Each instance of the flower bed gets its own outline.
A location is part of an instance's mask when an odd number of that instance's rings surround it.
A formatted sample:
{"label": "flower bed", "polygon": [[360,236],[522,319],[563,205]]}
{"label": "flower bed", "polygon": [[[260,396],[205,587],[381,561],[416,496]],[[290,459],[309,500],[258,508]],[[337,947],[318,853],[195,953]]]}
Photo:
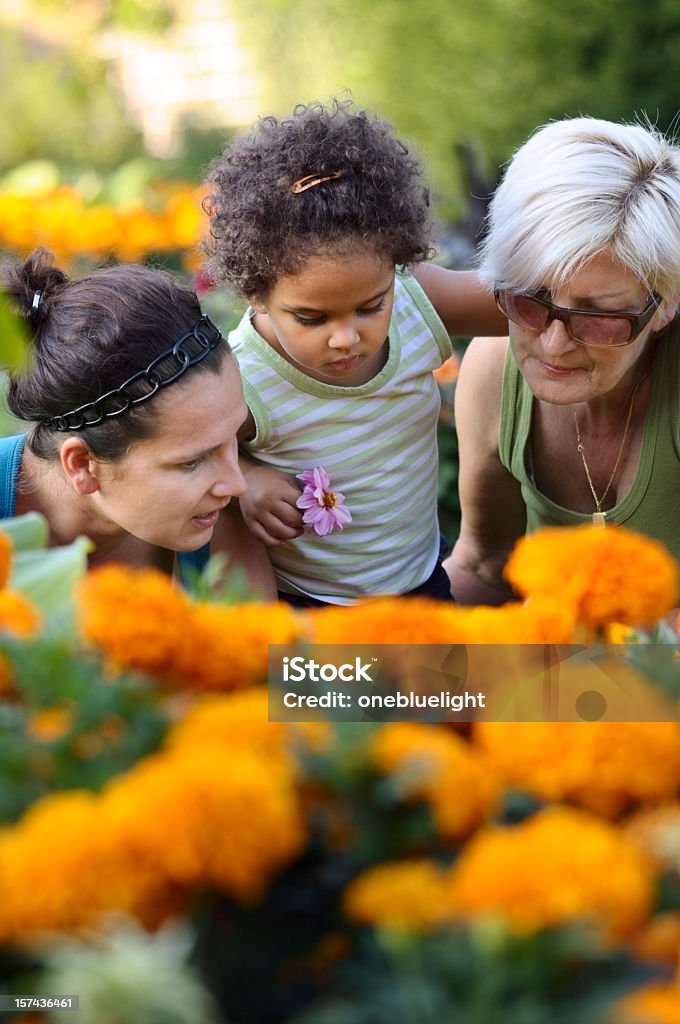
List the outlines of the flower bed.
{"label": "flower bed", "polygon": [[[82,983],[81,1021],[143,1023],[162,1003],[165,1022],[226,1020],[233,1024],[358,1024],[456,1022],[658,1024],[679,1019],[680,985],[675,982],[680,931],[680,667],[649,675],[672,711],[664,722],[427,722],[269,721],[266,685],[268,644],[569,644],[607,640],[617,622],[653,654],[655,640],[677,643],[677,634],[655,624],[677,603],[677,567],[657,544],[620,530],[585,528],[535,534],[519,543],[507,571],[525,600],[497,609],[461,609],[426,600],[377,599],[349,608],[297,612],[284,605],[227,604],[190,598],[159,573],[108,566],[80,578],[74,593],[75,626],[46,634],[29,599],[8,589],[11,550],[0,541],[2,686],[0,698],[0,967],[4,989],[60,992]],[[174,967],[140,999],[137,983],[112,980],[125,947]],[[206,995],[202,1013],[180,1010],[182,985]],[[180,955],[169,930],[179,921],[193,936]],[[628,648],[611,645],[612,656],[631,666]],[[97,957],[99,988],[92,987],[92,957]]]}

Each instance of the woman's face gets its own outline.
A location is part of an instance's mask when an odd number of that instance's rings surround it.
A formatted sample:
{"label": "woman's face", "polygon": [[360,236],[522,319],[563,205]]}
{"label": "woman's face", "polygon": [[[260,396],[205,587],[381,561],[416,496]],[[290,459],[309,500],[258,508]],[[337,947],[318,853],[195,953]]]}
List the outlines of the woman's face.
{"label": "woman's face", "polygon": [[[639,362],[648,351],[653,337],[670,319],[669,311],[662,305],[639,336],[627,346],[607,348],[586,347],[570,339],[564,324],[556,319],[542,331],[532,330],[510,322],[509,329],[511,347],[521,371],[535,397],[548,403],[562,405],[591,401],[619,390],[625,394],[637,378]],[[569,308],[602,311],[642,311],[649,303],[651,296],[633,273],[615,262],[605,253],[594,258],[563,287],[552,289],[550,280],[545,282],[545,296],[556,305]]]}
{"label": "woman's face", "polygon": [[152,544],[178,551],[193,551],[209,542],[220,512],[233,497],[245,492],[245,482],[238,466],[237,432],[244,422],[247,413],[236,361],[226,354],[219,372],[204,371],[192,372],[153,399],[154,435],[134,443],[126,455],[112,463],[96,463],[97,488],[93,498],[98,513],[105,522]]}

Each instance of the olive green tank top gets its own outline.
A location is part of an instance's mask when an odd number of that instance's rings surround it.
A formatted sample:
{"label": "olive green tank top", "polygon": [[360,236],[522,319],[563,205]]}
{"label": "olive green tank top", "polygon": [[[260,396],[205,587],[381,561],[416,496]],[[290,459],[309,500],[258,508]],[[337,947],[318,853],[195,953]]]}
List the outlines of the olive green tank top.
{"label": "olive green tank top", "polygon": [[[677,322],[657,340],[657,350],[652,368],[650,390],[637,472],[630,490],[617,505],[607,512],[607,522],[619,524],[661,541],[676,559],[680,561],[680,326]],[[543,495],[535,486],[531,477],[530,431],[534,398],[508,347],[504,370],[499,433],[499,456],[502,463],[519,483],[527,512],[527,533],[545,526],[585,524],[591,521],[591,516],[564,508]]]}

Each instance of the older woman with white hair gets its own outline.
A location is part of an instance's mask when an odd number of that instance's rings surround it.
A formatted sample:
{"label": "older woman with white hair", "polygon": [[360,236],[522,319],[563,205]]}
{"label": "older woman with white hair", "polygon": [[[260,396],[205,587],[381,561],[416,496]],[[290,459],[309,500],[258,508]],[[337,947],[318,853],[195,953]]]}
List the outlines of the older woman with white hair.
{"label": "older woman with white hair", "polygon": [[522,533],[547,525],[619,524],[660,540],[680,560],[680,330],[675,319],[680,299],[680,149],[651,127],[577,117],[551,123],[536,132],[513,158],[490,206],[488,232],[480,252],[480,277],[494,289],[497,303],[509,320],[509,339],[475,338],[463,358],[456,396],[456,419],[460,451],[461,533],[447,564],[454,597],[461,603],[499,604],[512,596],[502,574],[509,552]]}

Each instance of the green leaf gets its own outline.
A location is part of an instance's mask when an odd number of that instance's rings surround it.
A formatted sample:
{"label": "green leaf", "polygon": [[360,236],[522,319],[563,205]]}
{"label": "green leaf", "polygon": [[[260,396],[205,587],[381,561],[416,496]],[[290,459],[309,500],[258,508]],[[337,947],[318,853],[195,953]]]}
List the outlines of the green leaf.
{"label": "green leaf", "polygon": [[49,528],[46,518],[38,512],[31,512],[23,515],[7,519],[0,519],[0,531],[10,537],[15,553],[20,551],[38,549],[47,547],[49,536]]}

